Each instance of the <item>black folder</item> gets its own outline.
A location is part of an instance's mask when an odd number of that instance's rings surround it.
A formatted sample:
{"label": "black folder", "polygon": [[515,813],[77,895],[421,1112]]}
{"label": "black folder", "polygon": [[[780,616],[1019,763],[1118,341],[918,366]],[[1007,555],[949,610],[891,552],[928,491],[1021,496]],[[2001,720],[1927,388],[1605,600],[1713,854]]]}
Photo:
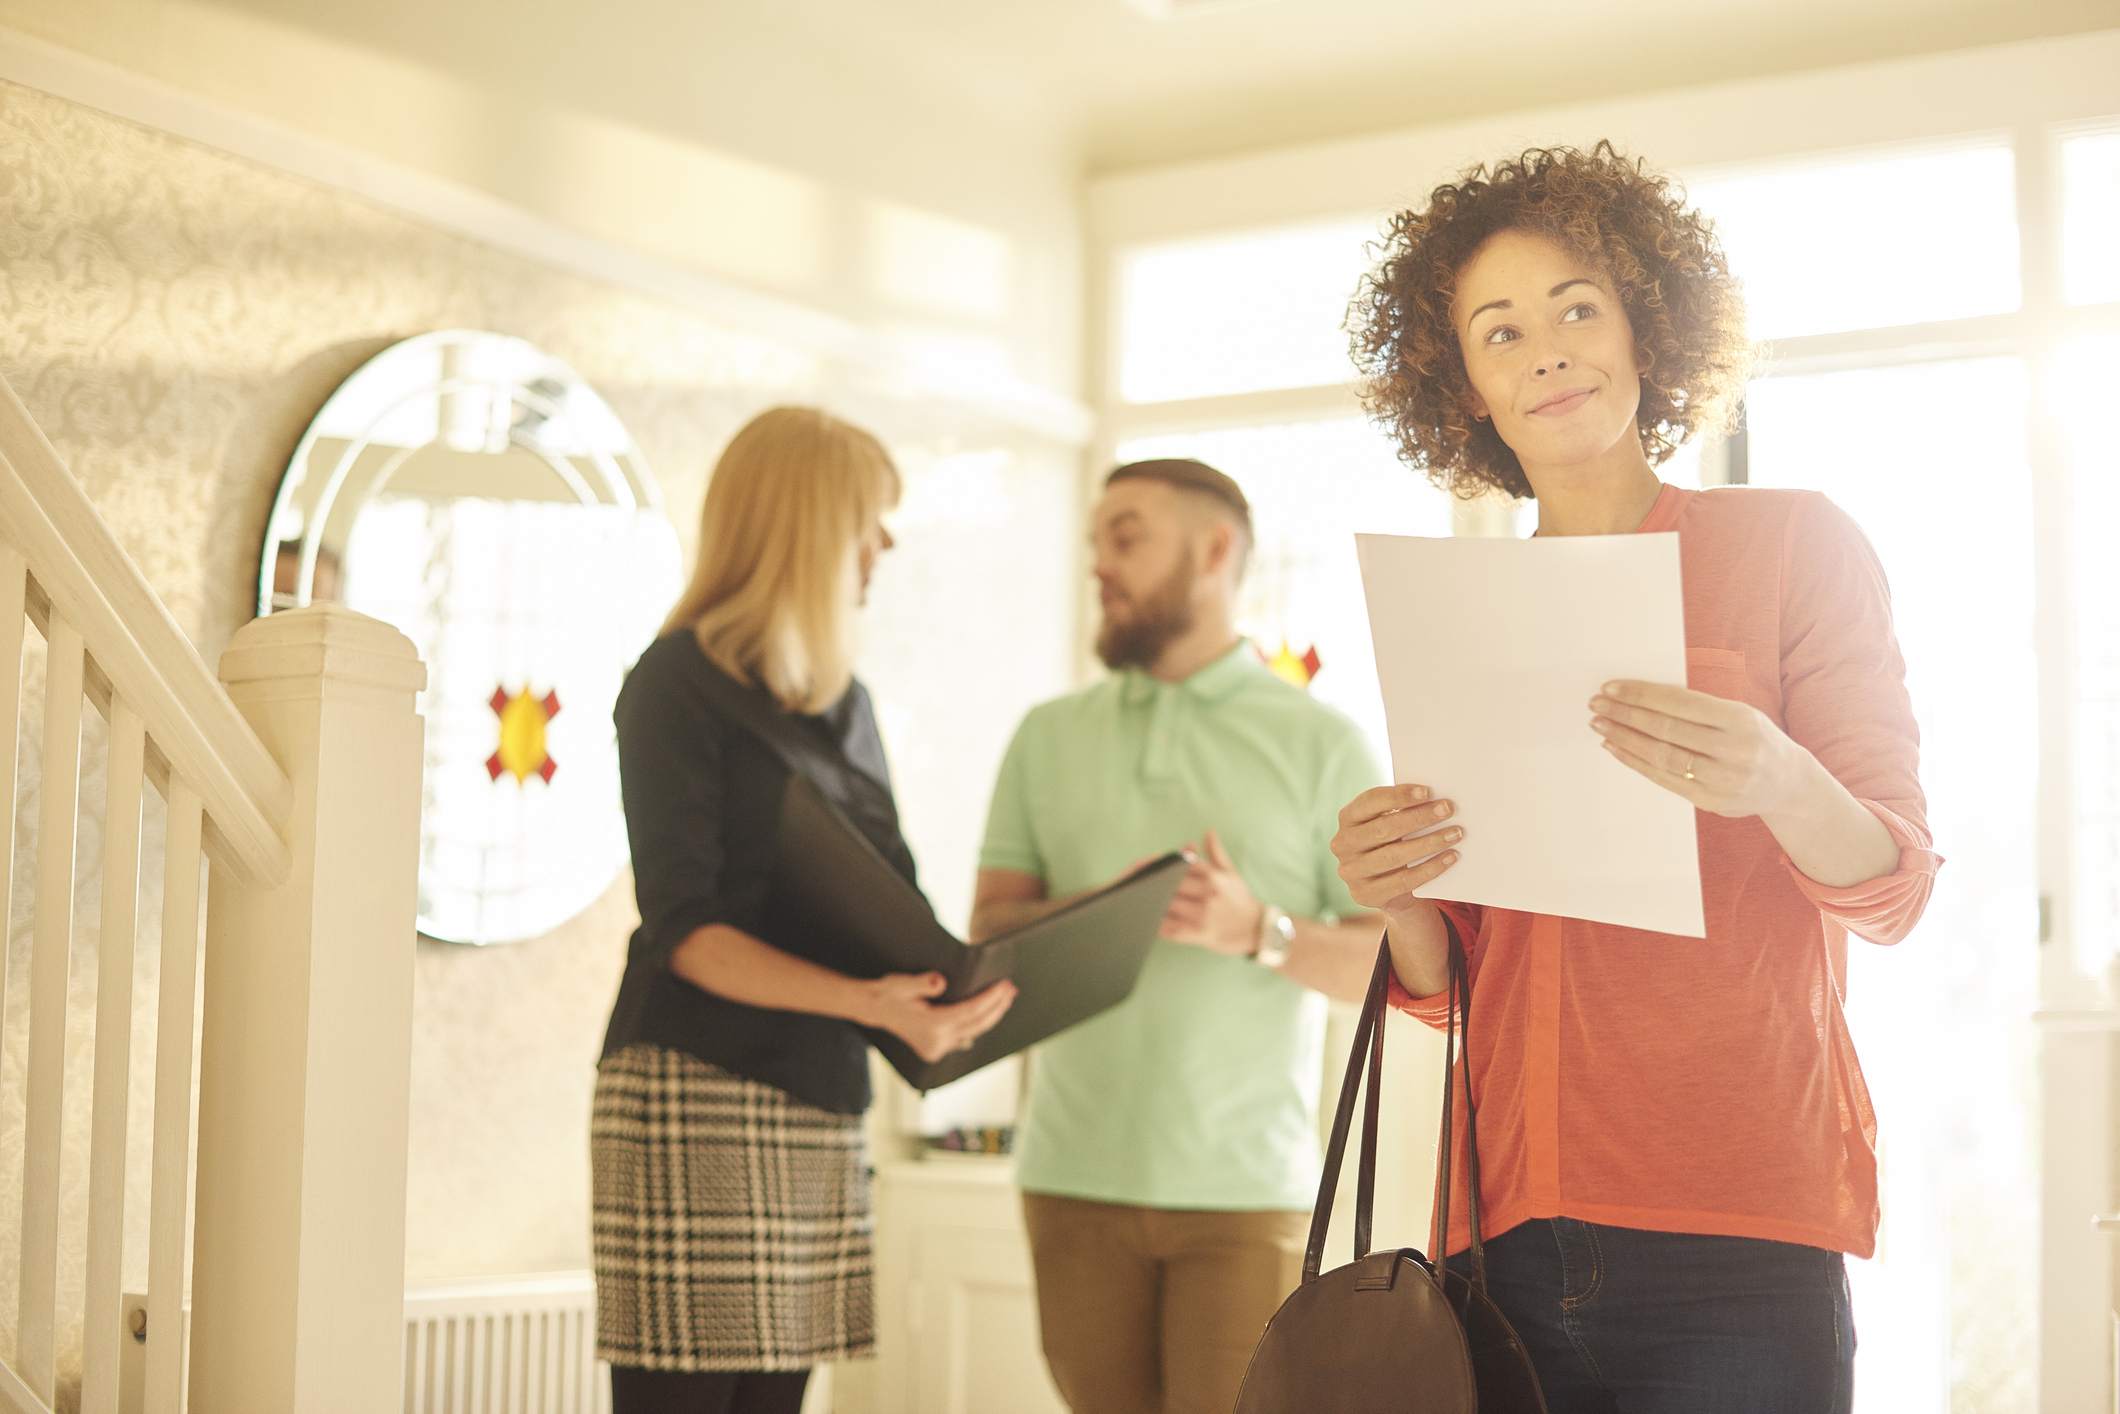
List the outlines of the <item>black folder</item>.
{"label": "black folder", "polygon": [[929,1063],[893,1034],[870,1030],[871,1042],[909,1083],[922,1092],[961,1077],[1104,1011],[1130,994],[1188,866],[1180,854],[1168,854],[1032,923],[971,946],[954,937],[935,917],[927,902],[801,773],[789,780],[779,824],[777,895],[788,903],[794,922],[823,944],[833,965],[852,975],[871,977],[893,973],[940,972],[949,982],[943,1001],[962,1000],[1003,979],[1015,982],[1020,993],[1005,1017],[968,1050]]}

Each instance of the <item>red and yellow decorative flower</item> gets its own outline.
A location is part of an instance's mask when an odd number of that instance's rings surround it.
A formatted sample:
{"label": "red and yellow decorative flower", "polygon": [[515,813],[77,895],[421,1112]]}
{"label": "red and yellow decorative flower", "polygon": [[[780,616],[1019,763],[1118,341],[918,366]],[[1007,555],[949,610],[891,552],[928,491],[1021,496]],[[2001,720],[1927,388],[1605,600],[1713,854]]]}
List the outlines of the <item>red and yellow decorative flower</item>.
{"label": "red and yellow decorative flower", "polygon": [[561,711],[556,692],[549,692],[541,699],[532,696],[528,685],[511,696],[504,686],[497,688],[489,704],[499,719],[499,747],[485,763],[491,779],[497,781],[503,773],[512,774],[519,786],[534,774],[549,783],[558,766],[546,749],[546,725]]}
{"label": "red and yellow decorative flower", "polygon": [[1261,651],[1259,655],[1270,671],[1296,687],[1308,689],[1323,665],[1314,644],[1298,657],[1284,638],[1277,654],[1270,656]]}

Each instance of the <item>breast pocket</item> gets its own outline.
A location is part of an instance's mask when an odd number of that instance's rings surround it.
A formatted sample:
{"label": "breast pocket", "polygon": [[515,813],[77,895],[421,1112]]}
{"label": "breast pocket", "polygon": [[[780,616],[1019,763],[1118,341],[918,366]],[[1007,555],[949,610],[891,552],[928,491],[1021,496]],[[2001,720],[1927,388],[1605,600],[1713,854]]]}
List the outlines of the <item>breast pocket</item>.
{"label": "breast pocket", "polygon": [[1749,702],[1756,706],[1763,705],[1755,700],[1756,695],[1750,682],[1746,654],[1734,650],[1688,647],[1687,652],[1687,684],[1692,690],[1735,701]]}
{"label": "breast pocket", "polygon": [[[1744,880],[1752,869],[1742,865],[1733,876],[1730,860],[1763,860],[1762,842],[1766,827],[1757,818],[1733,819],[1702,811],[1697,818],[1699,856],[1702,863],[1704,902],[1710,919],[1731,917]],[[1750,680],[1746,654],[1731,649],[1687,648],[1687,685],[1695,691],[1769,710],[1771,705]]]}

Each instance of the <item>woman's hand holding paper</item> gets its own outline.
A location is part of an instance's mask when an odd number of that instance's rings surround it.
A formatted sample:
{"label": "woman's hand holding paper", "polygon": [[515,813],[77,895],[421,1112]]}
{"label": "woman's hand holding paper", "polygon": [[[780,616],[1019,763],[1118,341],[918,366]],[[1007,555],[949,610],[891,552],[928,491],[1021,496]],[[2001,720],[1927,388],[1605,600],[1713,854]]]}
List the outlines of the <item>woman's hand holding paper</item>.
{"label": "woman's hand holding paper", "polygon": [[1445,824],[1455,811],[1452,801],[1432,801],[1430,788],[1414,783],[1373,788],[1361,794],[1340,812],[1340,827],[1330,845],[1339,862],[1338,872],[1357,904],[1390,915],[1393,920],[1421,905],[1412,892],[1435,879],[1456,863],[1463,829]]}
{"label": "woman's hand holding paper", "polygon": [[1602,694],[1591,699],[1592,727],[1603,739],[1604,748],[1629,768],[1707,812],[1735,819],[1784,813],[1802,795],[1816,768],[1816,760],[1756,707],[1686,688],[1634,681],[1608,682]]}

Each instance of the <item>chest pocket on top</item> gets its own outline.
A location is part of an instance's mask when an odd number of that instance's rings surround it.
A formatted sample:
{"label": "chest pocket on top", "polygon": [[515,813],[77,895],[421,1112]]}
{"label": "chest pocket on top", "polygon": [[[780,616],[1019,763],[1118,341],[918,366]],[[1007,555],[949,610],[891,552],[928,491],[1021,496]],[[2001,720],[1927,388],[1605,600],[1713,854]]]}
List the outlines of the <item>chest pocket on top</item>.
{"label": "chest pocket on top", "polygon": [[1745,654],[1736,650],[1689,647],[1686,652],[1688,687],[1696,691],[1731,700],[1747,702],[1764,710],[1770,709],[1770,704],[1759,701],[1751,686]]}
{"label": "chest pocket on top", "polygon": [[[1720,858],[1756,854],[1764,824],[1755,818],[1735,820],[1702,811],[1697,818],[1700,857],[1703,865],[1704,900],[1710,919],[1731,917],[1736,896],[1731,890],[1742,886],[1715,866]],[[1751,685],[1745,653],[1732,650],[1688,647],[1687,654],[1687,684],[1693,690],[1729,700],[1746,702],[1774,716],[1776,704],[1763,698]]]}

